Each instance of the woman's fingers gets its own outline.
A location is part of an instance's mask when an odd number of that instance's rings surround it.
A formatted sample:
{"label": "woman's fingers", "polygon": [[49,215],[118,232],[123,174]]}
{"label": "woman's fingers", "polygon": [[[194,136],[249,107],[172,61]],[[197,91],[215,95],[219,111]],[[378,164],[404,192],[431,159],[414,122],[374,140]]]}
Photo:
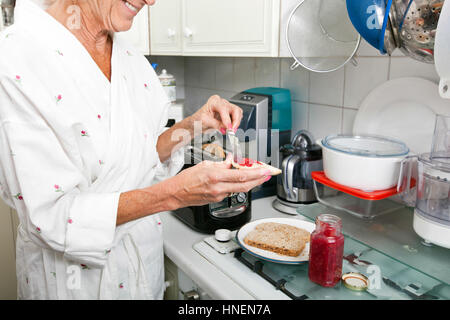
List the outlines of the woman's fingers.
{"label": "woman's fingers", "polygon": [[242,109],[226,100],[219,97],[217,97],[211,101],[211,111],[219,115],[221,123],[223,128],[236,130],[239,126],[242,119],[243,112]]}
{"label": "woman's fingers", "polygon": [[261,169],[257,169],[233,170],[224,170],[218,173],[221,177],[220,181],[225,182],[239,183],[251,181],[266,178],[270,175],[270,171],[266,169]]}
{"label": "woman's fingers", "polygon": [[262,184],[272,177],[268,177],[259,178],[257,179],[239,183],[235,183],[229,182],[218,183],[216,186],[219,191],[220,189],[220,194],[223,195],[223,194],[228,195],[231,193],[242,192],[248,192],[258,186]]}
{"label": "woman's fingers", "polygon": [[231,112],[232,118],[232,126],[235,132],[239,127],[243,117],[243,110],[237,106],[233,104],[230,103]]}

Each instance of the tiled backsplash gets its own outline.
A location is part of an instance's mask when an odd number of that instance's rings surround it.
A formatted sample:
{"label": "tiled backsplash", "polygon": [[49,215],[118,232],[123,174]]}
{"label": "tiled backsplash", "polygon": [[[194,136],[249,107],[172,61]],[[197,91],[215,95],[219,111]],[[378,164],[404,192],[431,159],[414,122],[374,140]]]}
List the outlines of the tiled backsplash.
{"label": "tiled backsplash", "polygon": [[150,61],[159,63],[160,67],[168,69],[170,73],[176,74],[178,98],[185,98],[185,114],[189,115],[202,106],[211,95],[218,94],[226,99],[239,92],[250,88],[262,86],[270,86],[287,88],[291,90],[293,111],[293,133],[304,128],[310,130],[317,139],[332,133],[351,133],[355,116],[362,101],[374,88],[388,80],[401,77],[421,77],[437,83],[439,79],[433,65],[417,62],[411,58],[405,57],[399,52],[391,57],[379,55],[377,51],[363,41],[358,52],[356,67],[349,63],[344,68],[330,73],[316,73],[310,72],[300,67],[293,71],[289,69],[294,59],[288,58],[228,58],[206,57],[150,57]]}

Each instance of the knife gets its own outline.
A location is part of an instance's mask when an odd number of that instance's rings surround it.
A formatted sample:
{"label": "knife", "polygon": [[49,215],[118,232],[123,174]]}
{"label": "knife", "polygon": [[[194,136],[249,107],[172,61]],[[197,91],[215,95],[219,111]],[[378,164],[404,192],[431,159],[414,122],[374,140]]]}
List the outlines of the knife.
{"label": "knife", "polygon": [[239,138],[238,138],[233,130],[227,130],[226,135],[230,144],[232,152],[234,162],[239,164],[242,163],[243,158],[242,157],[242,152],[240,147]]}

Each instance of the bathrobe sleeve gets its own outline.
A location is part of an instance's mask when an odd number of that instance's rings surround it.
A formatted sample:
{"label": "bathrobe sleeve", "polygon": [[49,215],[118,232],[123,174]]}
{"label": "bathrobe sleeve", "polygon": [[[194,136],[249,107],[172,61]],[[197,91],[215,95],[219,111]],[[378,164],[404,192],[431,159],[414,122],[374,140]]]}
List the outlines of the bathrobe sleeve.
{"label": "bathrobe sleeve", "polygon": [[27,218],[21,221],[21,228],[34,243],[63,253],[66,258],[95,267],[101,267],[105,264],[114,239],[119,198],[119,193],[80,192],[89,189],[89,183],[67,150],[76,148],[75,142],[71,144],[69,131],[67,137],[58,135],[53,127],[43,118],[41,113],[49,102],[39,98],[39,88],[33,91],[34,96],[25,92],[17,79],[0,75],[0,159],[0,181],[2,189],[1,195],[7,203],[14,204],[15,209]]}
{"label": "bathrobe sleeve", "polygon": [[[170,158],[165,161],[161,163],[158,157],[158,164],[157,169],[155,173],[154,183],[161,182],[169,178],[174,176],[179,173],[183,166],[185,161],[184,156],[185,148],[183,147],[172,153]],[[169,114],[170,102],[168,97],[158,79],[155,72],[152,70],[152,76],[155,82],[154,89],[158,97],[157,101],[165,101],[161,105],[160,117],[157,125],[158,133],[158,137],[165,131],[169,129],[166,126],[169,118]]]}
{"label": "bathrobe sleeve", "polygon": [[[165,180],[168,178],[172,177],[178,173],[182,168],[184,164],[184,148],[180,148],[180,149],[172,153],[170,158],[161,163],[158,159],[158,166],[155,175],[155,182],[160,182]],[[165,126],[168,120],[168,108],[166,108],[160,126],[160,135],[166,130]]]}

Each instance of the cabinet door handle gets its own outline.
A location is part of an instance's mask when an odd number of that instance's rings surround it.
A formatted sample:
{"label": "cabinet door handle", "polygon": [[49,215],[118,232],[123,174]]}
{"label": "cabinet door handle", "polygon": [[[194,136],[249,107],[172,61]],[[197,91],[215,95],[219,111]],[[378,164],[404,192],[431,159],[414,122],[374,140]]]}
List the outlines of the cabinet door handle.
{"label": "cabinet door handle", "polygon": [[193,35],[193,31],[189,28],[185,27],[184,30],[185,39],[186,37],[187,39],[192,38]]}
{"label": "cabinet door handle", "polygon": [[170,27],[167,31],[168,38],[174,38],[176,34],[175,30],[171,28]]}

